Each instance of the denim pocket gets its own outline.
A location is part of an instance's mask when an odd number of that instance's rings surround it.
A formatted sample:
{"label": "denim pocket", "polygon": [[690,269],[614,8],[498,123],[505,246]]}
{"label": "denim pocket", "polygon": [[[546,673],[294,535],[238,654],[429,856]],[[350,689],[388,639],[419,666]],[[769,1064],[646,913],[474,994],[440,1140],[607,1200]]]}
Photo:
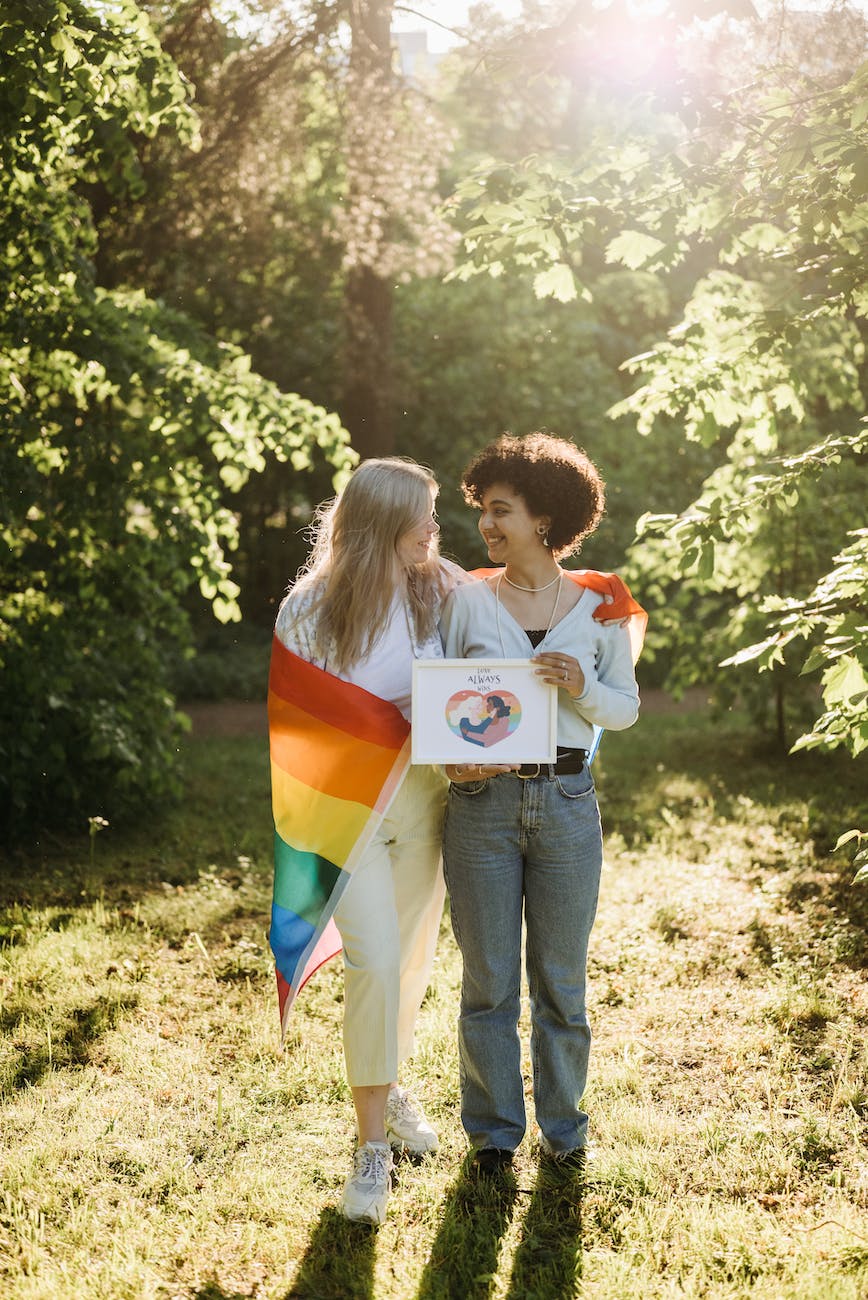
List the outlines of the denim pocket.
{"label": "denim pocket", "polygon": [[463,797],[474,797],[484,792],[488,787],[490,783],[490,778],[485,778],[478,781],[457,783],[456,781],[450,784],[450,792]]}
{"label": "denim pocket", "polygon": [[555,775],[554,782],[559,792],[564,798],[572,800],[580,800],[595,797],[595,788],[592,776],[587,765],[579,773],[567,775]]}

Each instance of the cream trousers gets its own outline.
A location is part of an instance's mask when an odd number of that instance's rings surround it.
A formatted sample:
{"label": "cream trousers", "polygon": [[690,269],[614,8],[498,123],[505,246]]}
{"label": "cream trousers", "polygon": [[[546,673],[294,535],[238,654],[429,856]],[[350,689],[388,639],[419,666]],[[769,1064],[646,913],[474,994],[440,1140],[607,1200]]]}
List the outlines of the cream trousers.
{"label": "cream trousers", "polygon": [[399,1064],[411,1054],[416,1019],[429,981],[444,903],[445,891],[440,855],[442,824],[448,785],[438,768],[411,766],[372,842],[355,869],[333,915],[343,943],[345,989],[344,1046],[348,1080],[350,1087],[376,1086],[397,1081]]}

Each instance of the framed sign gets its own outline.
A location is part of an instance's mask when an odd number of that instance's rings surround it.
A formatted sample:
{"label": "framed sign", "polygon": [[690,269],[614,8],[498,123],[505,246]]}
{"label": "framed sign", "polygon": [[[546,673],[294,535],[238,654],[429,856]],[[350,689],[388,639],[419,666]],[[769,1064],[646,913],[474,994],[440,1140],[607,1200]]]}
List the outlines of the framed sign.
{"label": "framed sign", "polygon": [[413,669],[412,706],[412,763],[522,762],[555,762],[556,750],[557,688],[542,682],[528,659],[450,659],[414,661]]}

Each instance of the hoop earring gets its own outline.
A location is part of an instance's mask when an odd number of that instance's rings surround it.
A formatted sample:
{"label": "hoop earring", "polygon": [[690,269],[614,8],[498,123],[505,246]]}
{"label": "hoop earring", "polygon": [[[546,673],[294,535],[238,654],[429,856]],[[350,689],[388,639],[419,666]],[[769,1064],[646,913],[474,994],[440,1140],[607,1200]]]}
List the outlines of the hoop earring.
{"label": "hoop earring", "polygon": [[546,548],[550,547],[548,536],[548,529],[537,529],[537,535],[541,538],[543,546]]}

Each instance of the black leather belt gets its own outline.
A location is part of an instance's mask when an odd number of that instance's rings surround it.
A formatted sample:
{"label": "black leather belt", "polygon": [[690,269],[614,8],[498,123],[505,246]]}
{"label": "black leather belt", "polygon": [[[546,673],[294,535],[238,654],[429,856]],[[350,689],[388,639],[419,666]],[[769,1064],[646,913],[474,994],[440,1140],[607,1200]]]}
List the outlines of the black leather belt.
{"label": "black leather belt", "polygon": [[558,751],[556,763],[540,763],[522,764],[515,774],[523,779],[532,779],[536,778],[549,779],[557,775],[566,775],[577,774],[581,772],[587,760],[588,751],[581,749],[564,749]]}

